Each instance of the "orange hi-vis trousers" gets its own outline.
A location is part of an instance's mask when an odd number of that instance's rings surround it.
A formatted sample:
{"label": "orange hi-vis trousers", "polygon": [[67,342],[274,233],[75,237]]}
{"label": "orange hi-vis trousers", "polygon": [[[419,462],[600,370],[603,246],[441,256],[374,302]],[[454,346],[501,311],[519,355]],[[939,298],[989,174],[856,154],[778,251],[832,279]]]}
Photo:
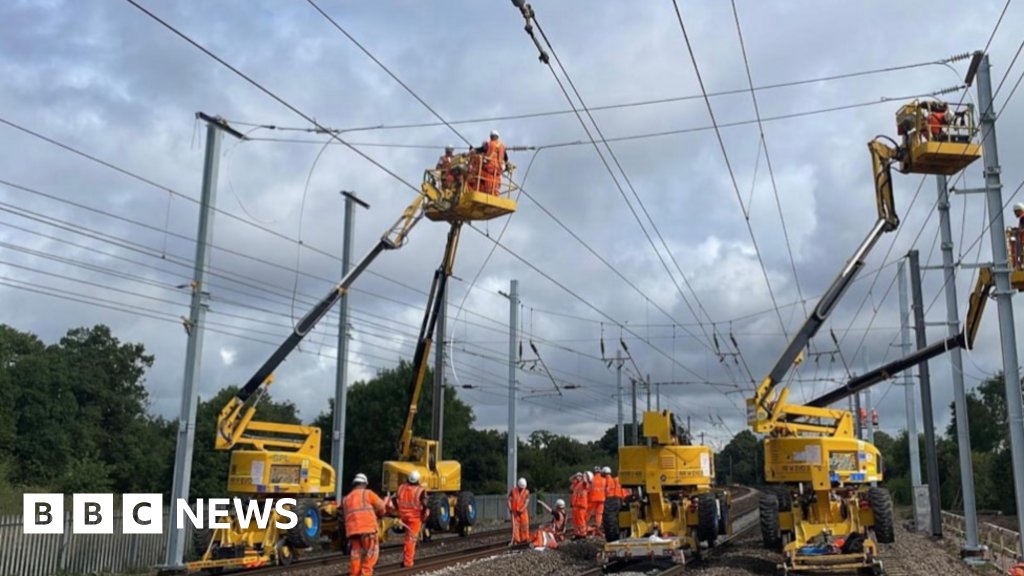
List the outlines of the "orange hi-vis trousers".
{"label": "orange hi-vis trousers", "polygon": [[379,557],[379,545],[377,534],[363,534],[350,537],[351,550],[349,576],[372,576]]}
{"label": "orange hi-vis trousers", "polygon": [[588,519],[593,518],[594,520],[595,532],[599,534],[603,533],[603,526],[602,528],[604,505],[604,501],[590,501],[588,507],[587,515]]}
{"label": "orange hi-vis trousers", "polygon": [[404,538],[403,549],[403,565],[409,567],[413,566],[417,541],[422,528],[422,517],[418,515],[401,515],[400,518],[403,524],[407,527]]}
{"label": "orange hi-vis trousers", "polygon": [[572,520],[575,536],[583,537],[587,535],[587,508],[582,506],[577,506],[572,508]]}
{"label": "orange hi-vis trousers", "polygon": [[531,539],[529,529],[529,514],[526,510],[519,512],[511,512],[513,531],[512,540],[513,544],[530,543]]}

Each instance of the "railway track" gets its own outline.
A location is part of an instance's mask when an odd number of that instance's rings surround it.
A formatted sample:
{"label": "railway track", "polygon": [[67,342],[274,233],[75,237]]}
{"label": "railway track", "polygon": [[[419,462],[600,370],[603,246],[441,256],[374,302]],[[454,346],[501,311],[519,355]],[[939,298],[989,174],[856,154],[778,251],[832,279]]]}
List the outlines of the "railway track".
{"label": "railway track", "polygon": [[[427,542],[420,542],[417,547],[417,564],[411,569],[403,569],[400,565],[400,557],[394,562],[382,562],[375,570],[375,574],[417,574],[423,571],[437,569],[460,560],[465,561],[476,559],[507,549],[509,528],[503,528],[472,533],[465,537],[437,537]],[[336,565],[339,571],[335,574],[343,575],[348,573],[348,555],[342,552],[329,552],[297,558],[290,565],[278,565],[221,572],[226,576],[262,576],[283,575],[310,570],[325,566]],[[496,541],[458,549],[424,557],[419,556],[421,550],[431,550],[474,541],[492,540]],[[400,556],[402,548],[402,541],[400,537],[381,546],[381,558],[394,554]],[[427,566],[429,562],[431,567],[420,571],[420,565]],[[466,554],[466,558],[461,558],[459,554]]]}
{"label": "railway track", "polygon": [[[759,492],[740,486],[738,491],[741,495],[734,500],[734,510],[737,514],[733,521],[733,533],[726,537],[720,537],[714,548],[704,550],[699,554],[691,554],[684,557],[684,563],[666,567],[657,572],[657,576],[677,576],[684,573],[687,567],[693,564],[713,559],[720,550],[758,527],[758,515],[756,497]],[[656,566],[642,562],[634,563],[613,563],[606,566],[597,566],[580,574],[583,576],[599,576],[606,573],[613,573],[619,571],[634,571],[645,566]]]}

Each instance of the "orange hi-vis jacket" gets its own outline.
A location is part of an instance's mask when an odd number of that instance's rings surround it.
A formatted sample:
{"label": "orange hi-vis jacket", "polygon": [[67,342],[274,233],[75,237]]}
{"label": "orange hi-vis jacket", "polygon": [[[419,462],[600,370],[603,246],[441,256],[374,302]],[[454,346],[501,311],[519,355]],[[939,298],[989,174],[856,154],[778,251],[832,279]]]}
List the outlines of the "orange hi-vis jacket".
{"label": "orange hi-vis jacket", "polygon": [[609,476],[605,478],[605,490],[606,500],[612,498],[622,498],[621,490],[621,486],[617,477],[609,475]]}
{"label": "orange hi-vis jacket", "polygon": [[505,159],[507,156],[505,145],[499,140],[488,140],[485,145],[486,150],[484,155],[490,160],[490,169],[495,173],[499,173],[503,170]]}
{"label": "orange hi-vis jacket", "polygon": [[378,530],[377,517],[383,515],[385,510],[385,503],[378,495],[371,490],[363,486],[359,486],[352,490],[343,500],[346,535],[350,538],[354,536],[368,534],[376,534]]}
{"label": "orange hi-vis jacket", "polygon": [[404,483],[399,488],[397,494],[397,503],[398,511],[401,517],[421,517],[424,512],[423,497],[425,490],[422,486],[416,484]]}
{"label": "orange hi-vis jacket", "polygon": [[596,474],[593,479],[591,488],[589,492],[589,502],[604,502],[606,499],[606,487],[607,479],[602,475]]}
{"label": "orange hi-vis jacket", "polygon": [[510,491],[508,499],[509,510],[514,513],[526,512],[529,499],[529,490],[516,487]]}
{"label": "orange hi-vis jacket", "polygon": [[588,501],[588,492],[586,483],[583,479],[573,481],[571,488],[572,492],[570,503],[571,507],[578,508],[586,508]]}

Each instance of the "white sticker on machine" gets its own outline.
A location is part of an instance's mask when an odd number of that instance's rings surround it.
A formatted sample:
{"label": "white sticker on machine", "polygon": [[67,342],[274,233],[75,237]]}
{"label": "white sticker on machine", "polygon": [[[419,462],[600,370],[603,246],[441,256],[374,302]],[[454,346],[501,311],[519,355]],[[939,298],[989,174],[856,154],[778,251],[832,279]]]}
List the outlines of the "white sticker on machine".
{"label": "white sticker on machine", "polygon": [[253,484],[259,485],[264,483],[264,462],[259,460],[251,462],[251,476]]}
{"label": "white sticker on machine", "polygon": [[817,445],[806,445],[803,451],[794,453],[793,457],[793,461],[821,465],[821,447]]}
{"label": "white sticker on machine", "polygon": [[710,458],[707,453],[700,453],[700,463],[703,476],[711,476],[711,467]]}

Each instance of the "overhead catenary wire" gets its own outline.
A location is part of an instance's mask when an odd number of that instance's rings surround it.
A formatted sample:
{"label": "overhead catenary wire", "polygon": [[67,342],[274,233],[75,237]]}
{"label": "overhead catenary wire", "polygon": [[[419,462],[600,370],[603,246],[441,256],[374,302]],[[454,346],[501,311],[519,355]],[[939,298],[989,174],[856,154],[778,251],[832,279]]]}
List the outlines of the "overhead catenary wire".
{"label": "overhead catenary wire", "polygon": [[[521,8],[529,29],[531,21],[535,25],[562,74],[601,141],[644,215],[673,263],[677,272],[690,291],[694,302],[707,319],[711,319],[685,274],[682,270],[660,231],[607,140],[593,115],[589,110],[583,98],[532,10]],[[698,323],[710,346],[712,340],[701,320],[701,316],[687,297],[666,262],[664,258],[628,197],[597,142],[548,58],[545,53],[540,59],[548,68],[576,116],[616,187],[665,271],[685,304]]]}
{"label": "overhead catenary wire", "polygon": [[721,151],[729,174],[731,183],[741,208],[754,251],[758,259],[768,292],[781,327],[784,333],[788,333],[785,323],[779,310],[777,300],[769,277],[768,272],[750,222],[749,208],[744,207],[741,193],[719,128],[716,121],[713,108],[707,93],[700,70],[677,0],[672,0],[678,23],[683,35],[685,44],[706,106]]}
{"label": "overhead catenary wire", "polygon": [[[328,131],[343,133],[374,131],[401,130],[482,123],[539,118],[575,114],[571,108],[549,111],[449,120],[445,121],[391,124],[381,123],[367,126],[336,128],[327,128]],[[955,62],[969,58],[971,53],[962,53],[936,60],[884,67],[755,86],[752,89],[757,92],[881,74]],[[680,96],[589,106],[590,111],[605,111],[674,103],[704,98],[701,93]],[[320,128],[313,128],[283,125],[276,123],[263,123],[240,119],[228,119],[232,124],[281,131],[322,133]],[[750,91],[750,86],[734,89],[708,92],[707,96],[712,98],[745,94]]]}

